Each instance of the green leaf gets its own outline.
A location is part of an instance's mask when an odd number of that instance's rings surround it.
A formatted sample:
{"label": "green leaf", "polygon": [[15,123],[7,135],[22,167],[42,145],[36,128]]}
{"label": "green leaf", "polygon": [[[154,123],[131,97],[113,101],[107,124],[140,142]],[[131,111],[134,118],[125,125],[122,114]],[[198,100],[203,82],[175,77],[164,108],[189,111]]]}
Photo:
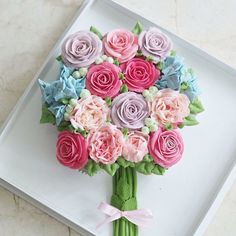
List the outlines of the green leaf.
{"label": "green leaf", "polygon": [[121,166],[125,168],[129,167],[130,166],[130,162],[124,159],[125,158],[121,156],[121,157],[118,158],[117,163]]}
{"label": "green leaf", "polygon": [[100,31],[99,31],[93,26],[91,26],[90,29],[90,31],[97,35],[101,40],[103,37]]}
{"label": "green leaf", "polygon": [[125,84],[123,84],[120,89],[120,93],[123,93],[128,92],[128,86]]}
{"label": "green leaf", "polygon": [[197,121],[195,116],[190,114],[189,116],[184,118],[184,120],[183,124],[186,126],[191,126],[199,124],[199,122]]}
{"label": "green leaf", "polygon": [[146,175],[150,175],[151,174],[153,169],[154,169],[154,163],[148,162],[140,162],[135,165],[136,171],[140,172],[141,173]]}
{"label": "green leaf", "polygon": [[186,82],[182,82],[180,88],[181,91],[183,91],[187,90],[188,86],[188,83]]}
{"label": "green leaf", "polygon": [[69,100],[64,98],[63,97],[60,101],[62,104],[67,105],[69,104]]}
{"label": "green leaf", "polygon": [[99,164],[90,159],[89,159],[87,163],[84,168],[84,171],[90,176],[92,176],[96,174],[100,169],[100,168]]}
{"label": "green leaf", "polygon": [[143,54],[139,49],[136,54],[137,57],[144,55]]}
{"label": "green leaf", "polygon": [[153,160],[154,159],[150,156],[152,155],[146,154],[143,159],[142,162],[152,162]]}
{"label": "green leaf", "polygon": [[118,195],[114,194],[113,194],[111,198],[111,205],[119,209],[121,209],[123,205],[123,202]]}
{"label": "green leaf", "polygon": [[130,186],[127,182],[127,180],[123,177],[121,177],[118,182],[117,185],[117,194],[121,200],[125,201],[132,197],[132,190]]}
{"label": "green leaf", "polygon": [[164,125],[166,131],[167,130],[171,130],[173,128],[171,123],[168,123]]}
{"label": "green leaf", "polygon": [[170,55],[170,56],[175,57],[177,53],[175,50],[171,50]]}
{"label": "green leaf", "polygon": [[60,130],[60,132],[63,131],[67,130],[70,131],[74,131],[73,127],[72,127],[70,122],[68,121],[62,121],[57,128],[59,132]]}
{"label": "green leaf", "polygon": [[111,106],[112,105],[112,101],[111,97],[106,97],[105,100],[108,106]]}
{"label": "green leaf", "polygon": [[166,169],[158,165],[155,165],[153,169],[152,168],[152,173],[158,175],[163,175],[164,174]]}
{"label": "green leaf", "polygon": [[120,64],[118,60],[114,60],[113,64],[116,64],[114,65],[119,66],[119,64]]}
{"label": "green leaf", "polygon": [[120,73],[118,75],[120,80],[123,80],[124,78],[124,76],[122,72],[118,72]]}
{"label": "green leaf", "polygon": [[122,128],[121,131],[124,137],[127,137],[129,132],[128,128]]}
{"label": "green leaf", "polygon": [[159,61],[156,66],[158,68],[156,69],[162,70],[164,65],[164,63],[160,61]]}
{"label": "green leaf", "polygon": [[178,127],[181,129],[185,126],[184,123],[180,123],[179,125],[178,123]]}
{"label": "green leaf", "polygon": [[129,199],[124,202],[121,208],[122,211],[129,211],[137,209],[137,199],[134,197],[133,197]]}
{"label": "green leaf", "polygon": [[137,22],[134,27],[132,31],[134,34],[138,35],[143,31],[143,27],[140,22]]}
{"label": "green leaf", "polygon": [[58,60],[59,62],[63,60],[62,55],[60,55],[56,58],[57,62]]}
{"label": "green leaf", "polygon": [[48,105],[44,104],[42,106],[42,113],[40,121],[41,124],[49,123],[54,125],[56,124],[56,120],[54,115],[49,111],[47,106]]}
{"label": "green leaf", "polygon": [[191,115],[192,114],[197,114],[203,112],[204,110],[203,106],[200,100],[199,99],[195,99],[194,101],[190,103],[189,107]]}
{"label": "green leaf", "polygon": [[119,165],[116,163],[111,164],[107,165],[109,164],[101,164],[100,167],[107,172],[110,176],[114,176],[116,172],[119,168]]}
{"label": "green leaf", "polygon": [[153,59],[153,57],[152,56],[148,56],[147,58],[146,56],[146,61],[147,61],[151,62]]}

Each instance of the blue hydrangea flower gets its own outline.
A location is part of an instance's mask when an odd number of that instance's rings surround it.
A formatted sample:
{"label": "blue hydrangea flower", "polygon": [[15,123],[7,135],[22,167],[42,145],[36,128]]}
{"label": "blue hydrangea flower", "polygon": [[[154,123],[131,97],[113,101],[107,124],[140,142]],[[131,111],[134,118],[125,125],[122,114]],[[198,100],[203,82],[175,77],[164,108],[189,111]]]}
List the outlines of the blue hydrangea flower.
{"label": "blue hydrangea flower", "polygon": [[183,58],[182,58],[178,56],[169,56],[163,61],[162,68],[162,72],[163,74],[160,79],[156,82],[156,86],[160,89],[169,88],[175,90],[179,90],[182,80],[181,78],[183,74],[184,68],[183,62]]}
{"label": "blue hydrangea flower", "polygon": [[40,80],[38,80],[42,95],[42,99],[44,103],[46,102],[49,106],[49,110],[55,115],[57,126],[62,121],[65,111],[65,105],[61,103],[60,102],[61,99],[78,99],[83,88],[84,90],[85,86],[85,78],[76,79],[71,76],[71,73],[74,71],[62,64],[59,77],[58,80],[50,82],[43,81],[39,79]]}
{"label": "blue hydrangea flower", "polygon": [[56,125],[58,126],[60,124],[64,117],[64,114],[66,110],[66,105],[59,103],[56,102],[54,103],[49,107],[48,108],[49,111],[53,113],[56,119]]}
{"label": "blue hydrangea flower", "polygon": [[183,76],[183,83],[184,81],[187,85],[187,88],[183,90],[181,90],[181,93],[183,93],[188,96],[188,97],[191,102],[200,94],[200,90],[198,85],[197,83],[197,79],[193,73],[191,72],[186,72],[185,76]]}

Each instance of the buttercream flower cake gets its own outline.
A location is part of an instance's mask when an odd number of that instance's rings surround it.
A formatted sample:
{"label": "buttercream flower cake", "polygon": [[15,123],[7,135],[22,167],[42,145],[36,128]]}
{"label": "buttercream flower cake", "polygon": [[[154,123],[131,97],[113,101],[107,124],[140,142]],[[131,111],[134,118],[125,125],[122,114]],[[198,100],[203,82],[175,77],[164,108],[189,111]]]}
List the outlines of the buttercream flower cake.
{"label": "buttercream flower cake", "polygon": [[144,30],[139,22],[131,31],[124,29],[115,29],[103,35],[93,26],[88,30],[79,31],[67,37],[61,47],[61,54],[57,59],[60,64],[60,76],[51,82],[39,80],[43,100],[41,123],[50,123],[56,126],[59,132],[56,145],[56,157],[61,164],[72,169],[80,170],[91,176],[103,170],[113,177],[113,194],[111,198],[111,205],[103,202],[99,207],[108,216],[102,224],[113,221],[115,236],[136,236],[138,232],[138,226],[145,226],[153,217],[147,209],[137,209],[136,191],[137,187],[137,173],[163,175],[166,170],[181,160],[184,149],[184,142],[177,128],[199,124],[195,116],[204,110],[198,98],[199,92],[195,76],[192,69],[185,66],[181,57],[173,50],[170,38],[159,29],[154,27]]}

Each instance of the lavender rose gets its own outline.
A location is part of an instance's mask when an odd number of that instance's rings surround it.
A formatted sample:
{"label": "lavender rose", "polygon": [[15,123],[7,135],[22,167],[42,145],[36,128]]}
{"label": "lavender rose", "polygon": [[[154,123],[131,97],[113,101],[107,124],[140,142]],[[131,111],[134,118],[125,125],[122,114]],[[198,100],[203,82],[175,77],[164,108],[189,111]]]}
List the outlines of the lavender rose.
{"label": "lavender rose", "polygon": [[165,58],[169,53],[172,47],[172,44],[170,39],[162,31],[157,28],[153,27],[146,31],[142,31],[139,37],[139,46],[141,51],[143,55],[147,57],[151,57],[154,63],[156,63]]}
{"label": "lavender rose", "polygon": [[75,33],[66,38],[66,39],[62,45],[62,57],[65,64],[70,67],[73,68],[87,67],[88,66],[95,62],[96,58],[97,58],[101,55],[102,49],[102,42],[99,38],[98,36],[91,32],[87,31],[79,31]]}
{"label": "lavender rose", "polygon": [[111,116],[113,123],[119,128],[127,128],[131,130],[136,130],[142,128],[144,125],[144,121],[145,119],[149,114],[148,106],[142,95],[134,93],[135,92],[126,92],[128,93],[123,93],[118,96],[114,99],[112,103]]}

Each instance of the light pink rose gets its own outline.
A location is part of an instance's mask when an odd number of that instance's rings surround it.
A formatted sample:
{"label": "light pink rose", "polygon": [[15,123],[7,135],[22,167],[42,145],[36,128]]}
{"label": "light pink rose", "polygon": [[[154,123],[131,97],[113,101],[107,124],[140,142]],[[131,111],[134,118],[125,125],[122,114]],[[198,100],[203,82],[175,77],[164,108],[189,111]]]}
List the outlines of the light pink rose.
{"label": "light pink rose", "polygon": [[83,99],[78,100],[77,104],[71,113],[69,119],[73,127],[76,129],[81,128],[79,129],[84,129],[87,131],[92,130],[90,129],[95,129],[102,125],[109,119],[110,113],[109,107],[107,105],[105,101],[101,98],[94,95]]}
{"label": "light pink rose", "polygon": [[138,37],[134,34],[131,32],[125,29],[117,29],[109,32],[104,36],[103,41],[104,48],[106,55],[110,56],[116,59],[121,63],[125,62],[129,60],[135,56],[137,51],[138,51]]}
{"label": "light pink rose", "polygon": [[131,91],[137,92],[139,93],[153,85],[154,85],[157,80],[159,80],[160,76],[160,71],[155,67],[153,63],[143,59],[144,58],[133,58],[127,62],[120,65],[122,71],[124,75],[124,83],[129,87],[127,88]]}
{"label": "light pink rose", "polygon": [[57,150],[56,155],[59,162],[63,165],[73,169],[82,169],[86,164],[88,160],[88,154],[87,145],[86,141],[83,136],[79,134],[75,134],[68,131],[64,131],[59,133],[56,146]]}
{"label": "light pink rose", "polygon": [[149,103],[150,115],[159,125],[164,125],[168,123],[175,124],[173,125],[183,122],[183,119],[188,116],[190,112],[189,107],[190,102],[187,96],[176,91],[169,89],[162,89],[164,90],[160,90],[154,98],[152,102]]}
{"label": "light pink rose", "polygon": [[150,155],[153,157],[155,163],[165,168],[168,168],[175,164],[181,159],[184,149],[184,145],[183,140],[179,133],[178,132],[174,130],[170,130],[164,131],[160,128],[155,132],[150,135],[149,145],[148,146]]}
{"label": "light pink rose", "polygon": [[90,132],[87,139],[88,143],[88,147],[90,158],[94,160],[97,163],[102,162],[100,163],[107,164],[113,164],[122,153],[123,148],[124,144],[124,140],[122,132],[113,125],[109,124],[106,124],[97,129]]}
{"label": "light pink rose", "polygon": [[91,93],[92,94],[96,95],[102,98],[109,97],[113,98],[114,97],[118,94],[122,83],[119,77],[120,68],[113,64],[106,62],[104,62],[98,65],[93,65],[90,67],[86,76],[86,87]]}
{"label": "light pink rose", "polygon": [[131,162],[135,162],[136,163],[142,161],[144,157],[148,152],[148,142],[149,136],[144,134],[140,132],[130,132],[125,142],[125,143],[124,147],[122,156],[123,155],[125,159]]}

